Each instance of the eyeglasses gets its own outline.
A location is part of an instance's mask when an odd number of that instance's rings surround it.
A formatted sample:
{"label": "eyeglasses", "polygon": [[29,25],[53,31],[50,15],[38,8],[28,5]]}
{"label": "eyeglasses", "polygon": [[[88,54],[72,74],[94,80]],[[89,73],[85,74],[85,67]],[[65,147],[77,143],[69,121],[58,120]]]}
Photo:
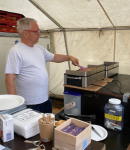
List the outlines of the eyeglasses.
{"label": "eyeglasses", "polygon": [[26,31],[34,33],[40,33],[40,30],[23,30]]}

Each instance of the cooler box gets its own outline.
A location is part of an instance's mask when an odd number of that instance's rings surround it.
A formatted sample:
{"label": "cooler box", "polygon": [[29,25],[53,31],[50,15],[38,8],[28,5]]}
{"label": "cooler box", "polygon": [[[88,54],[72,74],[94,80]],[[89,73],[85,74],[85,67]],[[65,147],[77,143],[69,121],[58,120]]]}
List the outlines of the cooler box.
{"label": "cooler box", "polygon": [[65,91],[64,94],[64,113],[66,114],[75,115],[79,116],[77,115],[81,115],[81,94],[76,92],[69,91]]}

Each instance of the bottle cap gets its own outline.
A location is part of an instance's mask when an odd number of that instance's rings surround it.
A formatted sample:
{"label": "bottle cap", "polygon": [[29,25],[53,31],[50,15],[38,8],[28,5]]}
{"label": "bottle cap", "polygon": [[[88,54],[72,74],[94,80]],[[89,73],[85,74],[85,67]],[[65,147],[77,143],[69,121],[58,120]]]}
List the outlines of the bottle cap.
{"label": "bottle cap", "polygon": [[110,100],[109,98],[109,103],[112,104],[121,104],[121,100],[115,98],[111,98]]}

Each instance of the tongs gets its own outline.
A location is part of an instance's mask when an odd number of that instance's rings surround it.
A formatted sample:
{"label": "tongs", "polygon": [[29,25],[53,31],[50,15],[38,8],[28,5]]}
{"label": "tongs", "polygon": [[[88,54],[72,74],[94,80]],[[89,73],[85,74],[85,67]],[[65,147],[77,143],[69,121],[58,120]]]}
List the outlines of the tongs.
{"label": "tongs", "polygon": [[38,140],[36,141],[25,140],[24,142],[26,143],[30,143],[34,145],[35,146],[39,146],[41,143],[42,142]]}
{"label": "tongs", "polygon": [[[37,140],[37,141],[30,141],[30,140],[26,140],[24,141],[25,143],[30,143],[37,147],[36,150],[38,150],[39,149],[40,150],[41,149],[41,150],[46,150],[44,144],[40,140]],[[35,148],[34,149],[29,149],[29,150],[35,150]],[[37,149],[37,148],[39,148]]]}

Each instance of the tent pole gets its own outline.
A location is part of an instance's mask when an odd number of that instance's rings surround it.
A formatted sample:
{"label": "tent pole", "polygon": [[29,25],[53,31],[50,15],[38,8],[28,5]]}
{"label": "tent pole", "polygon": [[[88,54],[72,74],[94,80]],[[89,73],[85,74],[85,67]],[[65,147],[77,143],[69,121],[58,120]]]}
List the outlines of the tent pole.
{"label": "tent pole", "polygon": [[97,0],[98,3],[102,9],[108,19],[112,25],[114,27],[115,27],[112,21],[106,11],[103,6],[99,0]]}
{"label": "tent pole", "polygon": [[[67,37],[66,33],[67,32],[63,31],[64,39],[66,50],[67,55],[69,55],[68,50]],[[70,61],[68,61],[69,70],[71,70],[71,68]]]}
{"label": "tent pole", "polygon": [[32,0],[28,0],[38,9],[46,16],[55,24],[60,28],[62,29],[63,27],[53,18],[44,10],[35,2]]}
{"label": "tent pole", "polygon": [[[68,47],[66,34],[63,27],[52,17],[42,8],[35,2],[32,0],[28,0],[38,9],[46,16],[55,24],[63,31],[64,37],[65,46],[66,50],[66,54],[69,55],[68,51]],[[69,71],[71,69],[70,66],[70,61],[68,61]]]}
{"label": "tent pole", "polygon": [[112,25],[114,29],[114,40],[113,45],[114,43],[114,47],[113,52],[114,50],[113,55],[113,61],[115,61],[115,58],[116,54],[115,56],[116,50],[116,28],[114,24],[109,16],[101,3],[100,0],[97,0],[98,3],[104,12],[106,16]]}
{"label": "tent pole", "polygon": [[60,28],[45,30],[41,30],[42,33],[59,32],[62,32],[64,29],[66,32],[70,32],[85,31],[102,31],[100,30],[104,31],[117,30],[130,30],[130,26],[115,26],[114,28],[112,27],[98,28],[70,28],[58,29]]}
{"label": "tent pole", "polygon": [[115,59],[116,55],[116,30],[114,30],[114,47],[113,60],[115,63],[116,59],[115,61],[116,57]]}

